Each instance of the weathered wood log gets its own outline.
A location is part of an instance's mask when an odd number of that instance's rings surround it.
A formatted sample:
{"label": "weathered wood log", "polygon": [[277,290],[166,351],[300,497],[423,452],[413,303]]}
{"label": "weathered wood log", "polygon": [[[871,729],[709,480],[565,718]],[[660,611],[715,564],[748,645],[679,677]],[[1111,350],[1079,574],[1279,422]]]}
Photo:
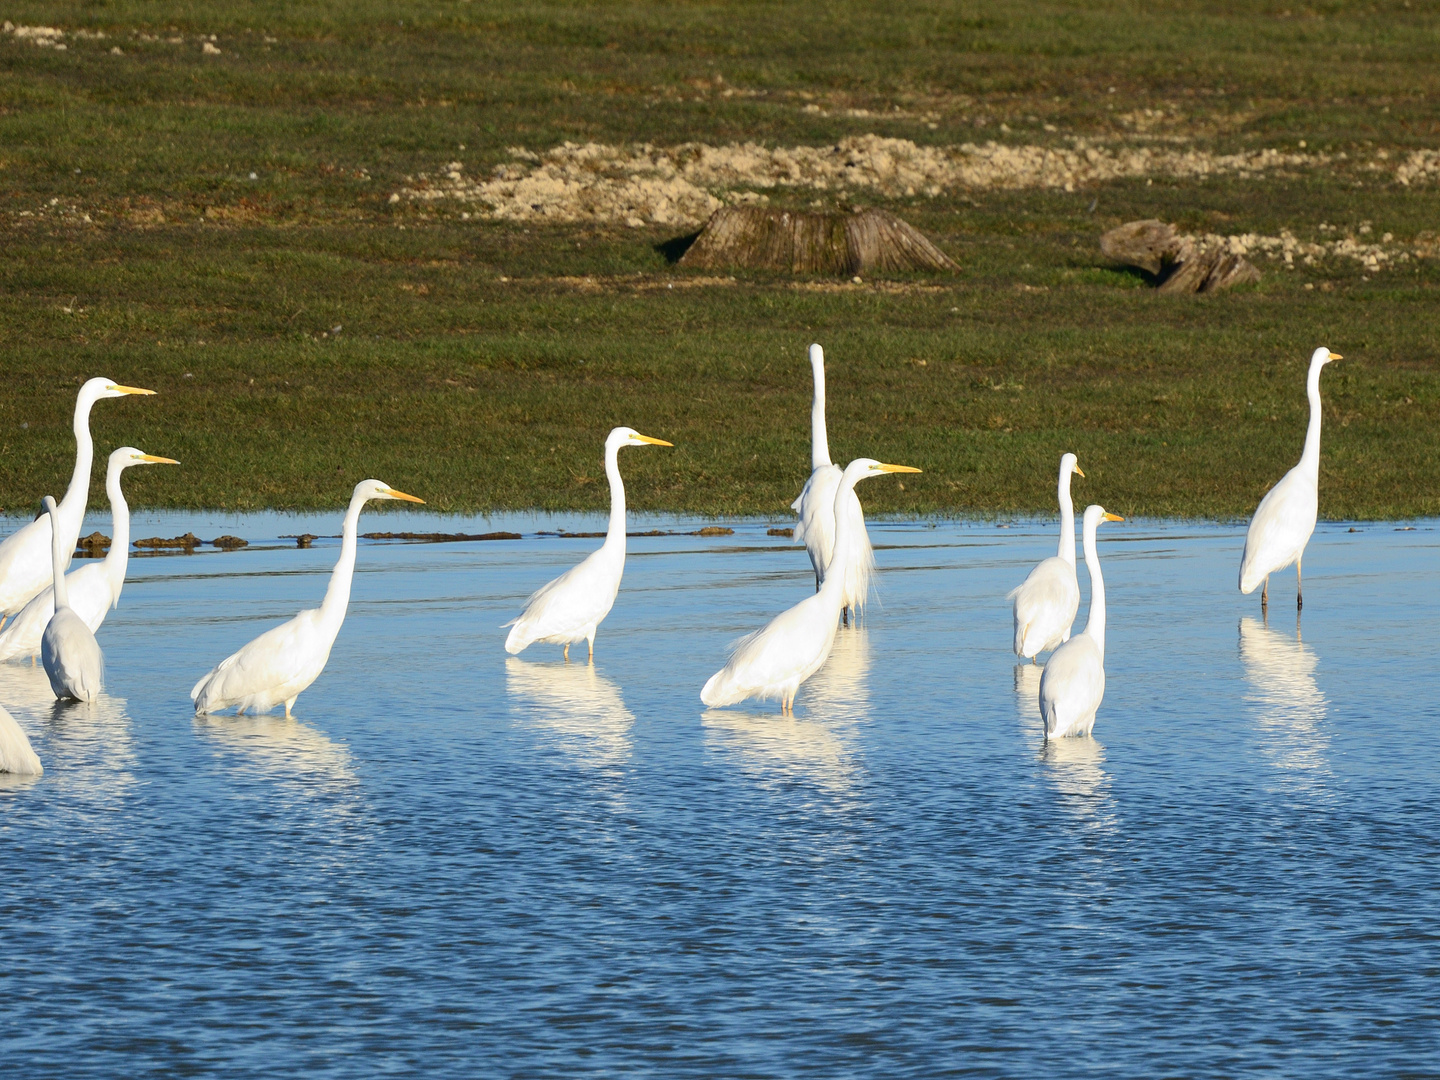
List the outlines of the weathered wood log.
{"label": "weathered wood log", "polygon": [[1173,226],[1154,219],[1146,219],[1121,225],[1103,234],[1100,240],[1101,251],[1112,259],[1142,269],[1159,279],[1158,291],[1168,293],[1217,292],[1241,283],[1260,281],[1260,274],[1257,268],[1242,256],[1229,253],[1218,247],[1204,246],[1191,237],[1178,233]]}
{"label": "weathered wood log", "polygon": [[678,263],[699,269],[739,267],[820,276],[851,276],[867,272],[955,271],[956,263],[913,227],[887,211],[870,209],[851,214],[806,213],[749,206],[730,206],[716,211]]}
{"label": "weathered wood log", "polygon": [[1100,239],[1101,250],[1106,256],[1124,264],[1138,267],[1155,276],[1160,276],[1162,268],[1178,258],[1182,246],[1173,226],[1152,218],[1123,224],[1104,233]]}

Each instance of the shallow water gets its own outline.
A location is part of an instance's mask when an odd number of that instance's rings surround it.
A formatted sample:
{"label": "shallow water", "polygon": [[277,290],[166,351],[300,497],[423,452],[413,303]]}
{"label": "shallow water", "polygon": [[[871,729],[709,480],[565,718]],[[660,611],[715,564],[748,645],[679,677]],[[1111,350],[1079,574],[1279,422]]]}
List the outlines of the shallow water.
{"label": "shallow water", "polygon": [[[697,693],[733,639],[808,592],[811,580],[803,550],[746,523],[731,537],[632,538],[623,593],[599,635],[594,669],[541,645],[508,660],[500,628],[528,593],[599,542],[548,538],[471,544],[365,544],[348,617],[325,674],[299,701],[295,716],[192,718],[186,693],[198,675],[259,631],[320,600],[338,542],[261,544],[282,532],[334,532],[339,517],[170,517],[136,521],[133,535],[234,532],[253,541],[246,551],[134,559],[122,604],[101,629],[111,694],[96,706],[55,707],[40,669],[0,665],[0,700],[29,732],[46,775],[0,781],[5,1072],[30,1075],[471,1073],[475,1075],[848,1076],[1183,1074],[1434,1075],[1440,1058],[1436,727],[1440,709],[1432,630],[1440,613],[1437,523],[1320,527],[1306,561],[1307,607],[1297,635],[1292,576],[1275,578],[1269,626],[1235,588],[1241,528],[1123,523],[1101,531],[1109,604],[1107,695],[1092,738],[1044,744],[1035,700],[1039,669],[1014,665],[1005,592],[1054,546],[1048,525],[875,525],[880,599],[782,719],[775,706],[707,711]],[[374,516],[363,526],[480,531],[518,522]]]}

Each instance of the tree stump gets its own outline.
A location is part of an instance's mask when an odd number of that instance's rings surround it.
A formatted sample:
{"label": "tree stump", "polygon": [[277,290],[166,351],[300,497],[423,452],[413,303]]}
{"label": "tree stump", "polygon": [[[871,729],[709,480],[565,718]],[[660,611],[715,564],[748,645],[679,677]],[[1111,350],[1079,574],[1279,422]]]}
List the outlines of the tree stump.
{"label": "tree stump", "polygon": [[717,210],[679,261],[682,266],[711,269],[738,267],[808,275],[847,277],[869,272],[956,271],[958,266],[919,231],[887,211],[870,209],[848,214],[806,213],[749,206],[729,206]]}
{"label": "tree stump", "polygon": [[1143,269],[1158,280],[1158,291],[1166,293],[1204,293],[1220,291],[1241,283],[1259,281],[1261,275],[1257,268],[1242,256],[1228,252],[1222,247],[1198,243],[1194,238],[1179,234],[1173,226],[1154,219],[1146,219],[1121,225],[1103,234],[1100,240],[1101,252],[1116,261]]}

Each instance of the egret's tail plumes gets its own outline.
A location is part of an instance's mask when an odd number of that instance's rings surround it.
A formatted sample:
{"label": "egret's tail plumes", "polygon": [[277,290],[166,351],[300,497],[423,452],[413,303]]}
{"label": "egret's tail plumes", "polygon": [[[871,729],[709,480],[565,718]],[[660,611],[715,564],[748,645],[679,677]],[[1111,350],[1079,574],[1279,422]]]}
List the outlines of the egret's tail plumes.
{"label": "egret's tail plumes", "polygon": [[26,735],[13,718],[4,709],[0,707],[0,772],[22,775],[32,775],[37,776],[43,774],[43,768]]}
{"label": "egret's tail plumes", "polygon": [[701,692],[701,702],[710,707],[720,707],[736,704],[750,697],[765,699],[780,698],[784,696],[784,685],[758,689],[740,681],[739,675],[754,652],[758,652],[755,646],[768,628],[768,626],[744,636],[732,644],[731,653],[726,665],[707,680]]}

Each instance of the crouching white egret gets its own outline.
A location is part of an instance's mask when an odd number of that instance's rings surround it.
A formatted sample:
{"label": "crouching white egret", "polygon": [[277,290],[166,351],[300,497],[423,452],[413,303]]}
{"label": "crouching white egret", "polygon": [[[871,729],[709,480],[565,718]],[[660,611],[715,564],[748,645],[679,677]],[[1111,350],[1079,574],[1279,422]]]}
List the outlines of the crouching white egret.
{"label": "crouching white egret", "polygon": [[1022,584],[1006,596],[1013,601],[1014,638],[1013,649],[1017,655],[1034,660],[1039,652],[1053,650],[1068,640],[1080,599],[1074,547],[1074,513],[1070,487],[1072,473],[1084,477],[1073,452],[1062,455],[1059,472],[1058,497],[1061,516],[1058,554],[1038,563]]}
{"label": "crouching white egret", "polygon": [[1105,593],[1096,544],[1097,529],[1102,521],[1124,521],[1122,517],[1106,512],[1102,506],[1092,505],[1085,510],[1083,522],[1083,544],[1091,585],[1091,605],[1085,630],[1064,643],[1050,656],[1040,677],[1039,705],[1047,739],[1090,734],[1093,729],[1097,710],[1103,699],[1105,686],[1104,662],[1106,617]]}
{"label": "crouching white egret", "polygon": [[[52,583],[51,549],[52,516],[47,512],[0,542],[0,622],[21,609],[38,593]],[[70,483],[58,506],[58,517],[65,554],[63,566],[69,567],[86,509],[93,458],[93,442],[89,429],[89,417],[92,406],[98,400],[129,395],[152,395],[155,391],[120,385],[106,378],[92,378],[80,388],[74,410],[73,429],[76,441],[76,459]]]}
{"label": "crouching white egret", "polygon": [[[804,543],[815,573],[817,593],[831,568],[842,575],[842,612],[860,611],[867,600],[870,580],[874,570],[874,558],[859,501],[853,490],[843,498],[836,498],[843,470],[832,463],[829,453],[826,416],[824,353],[820,345],[812,344],[809,349],[814,385],[812,404],[812,472],[791,508],[799,515],[793,534],[795,541]],[[842,563],[833,560],[837,521],[842,518],[859,524],[858,539]]]}
{"label": "crouching white egret", "polygon": [[[793,700],[799,685],[821,667],[830,655],[844,605],[843,576],[828,572],[819,591],[779,615],[760,630],[738,641],[726,666],[709,679],[701,691],[701,702],[712,707],[732,705],[748,698],[781,699],[783,713],[793,712]],[[837,502],[852,494],[859,480],[890,473],[920,473],[919,469],[862,458],[851,462],[843,472],[835,496]],[[833,559],[838,562],[848,556],[860,537],[854,521],[838,514]]]}
{"label": "crouching white egret", "polygon": [[[118,606],[128,564],[129,534],[129,512],[120,485],[121,471],[132,466],[146,464],[180,464],[173,459],[147,454],[132,447],[120,447],[109,456],[106,485],[112,509],[112,533],[110,549],[103,561],[90,563],[66,575],[65,581],[71,607],[93,633],[97,631],[111,608]],[[48,586],[26,604],[20,612],[0,633],[0,661],[33,656],[39,653],[42,635],[55,610],[53,587]]]}
{"label": "crouching white egret", "polygon": [[626,509],[624,485],[618,467],[618,452],[621,447],[652,445],[670,447],[674,444],[646,436],[629,427],[617,427],[610,432],[605,442],[605,468],[611,495],[611,511],[604,544],[577,565],[530,595],[521,616],[503,625],[512,627],[504,645],[507,652],[516,655],[535,642],[563,645],[566,661],[570,645],[584,639],[589,645],[589,658],[593,660],[593,644],[597,628],[611,610],[622,579],[626,552]]}
{"label": "crouching white egret", "polygon": [[387,499],[424,503],[421,499],[394,489],[378,480],[368,479],[356,485],[344,520],[341,552],[320,608],[302,611],[291,620],[264,633],[221,662],[195,684],[190,695],[198,715],[235,707],[240,712],[266,712],[282,702],[289,717],[296,699],[322,673],[346,614],[356,558],[358,519],[367,501]]}
{"label": "crouching white egret", "polygon": [[1297,575],[1297,609],[1303,606],[1301,582],[1301,563],[1304,550],[1315,527],[1318,514],[1318,477],[1320,454],[1321,420],[1320,374],[1325,364],[1343,357],[1321,346],[1312,353],[1307,379],[1307,392],[1310,416],[1301,460],[1262,499],[1248,528],[1239,577],[1240,591],[1247,595],[1263,582],[1262,608],[1268,607],[1268,576],[1295,563]]}
{"label": "crouching white egret", "polygon": [[26,735],[13,718],[4,708],[0,706],[0,772],[18,775],[43,775],[43,768]]}
{"label": "crouching white egret", "polygon": [[63,534],[64,528],[58,520],[58,507],[53,497],[45,496],[43,504],[52,521],[52,566],[54,581],[53,593],[55,609],[43,632],[41,642],[41,660],[56,698],[93,702],[103,689],[104,657],[94,635],[83,619],[70,607],[64,567],[67,557],[73,554],[75,544],[73,538],[67,543]]}

